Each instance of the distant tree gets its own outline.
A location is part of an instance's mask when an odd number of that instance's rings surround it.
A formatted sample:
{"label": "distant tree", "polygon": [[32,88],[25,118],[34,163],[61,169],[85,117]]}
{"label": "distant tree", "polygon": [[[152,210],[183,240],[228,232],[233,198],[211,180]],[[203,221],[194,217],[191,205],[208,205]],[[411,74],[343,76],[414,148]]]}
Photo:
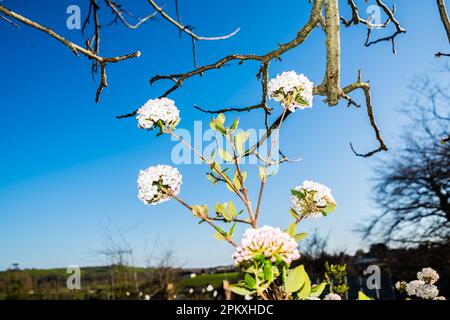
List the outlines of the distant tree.
{"label": "distant tree", "polygon": [[[445,140],[448,136],[450,121],[450,97],[447,85],[441,81],[426,76],[417,78],[411,85],[413,93],[411,100],[407,104],[405,110],[411,118],[411,123],[402,139],[402,147],[386,161],[381,163],[376,170],[377,175],[374,196],[376,203],[383,211],[380,215],[373,217],[369,223],[362,228],[365,237],[371,237],[389,243],[441,245],[449,245],[450,231],[450,144]],[[449,72],[448,66],[443,72]]]}
{"label": "distant tree", "polygon": [[[150,299],[170,299],[170,295],[174,293],[168,288],[174,285],[178,273],[180,268],[176,266],[178,263],[176,257],[176,251],[172,243],[161,244],[157,241],[153,244],[153,248],[147,258],[147,267],[141,288]],[[174,286],[172,290],[175,290]]]}
{"label": "distant tree", "polygon": [[139,289],[138,278],[133,250],[130,244],[125,237],[125,233],[108,218],[106,222],[102,224],[102,228],[101,232],[103,240],[103,249],[95,251],[95,254],[101,257],[110,266],[109,293],[109,299],[126,299],[132,296],[138,296],[140,291]]}

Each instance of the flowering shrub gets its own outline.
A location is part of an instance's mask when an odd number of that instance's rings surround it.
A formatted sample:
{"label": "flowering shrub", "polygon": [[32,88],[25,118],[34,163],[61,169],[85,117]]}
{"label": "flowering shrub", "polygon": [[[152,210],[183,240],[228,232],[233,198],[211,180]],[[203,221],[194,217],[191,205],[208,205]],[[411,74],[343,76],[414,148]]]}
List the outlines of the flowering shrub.
{"label": "flowering shrub", "polygon": [[[265,299],[318,299],[327,284],[323,283],[312,285],[303,265],[290,269],[291,263],[301,258],[297,242],[306,237],[307,233],[296,233],[297,224],[304,218],[325,216],[337,207],[328,187],[308,180],[293,190],[291,200],[292,204],[291,215],[295,218],[285,231],[269,226],[258,228],[258,220],[260,212],[260,205],[265,183],[270,178],[269,167],[277,163],[271,157],[274,142],[271,144],[267,158],[259,157],[263,164],[259,169],[259,176],[261,183],[256,210],[252,205],[245,185],[247,174],[240,166],[240,160],[251,153],[255,153],[258,149],[244,150],[245,143],[250,133],[238,129],[239,119],[235,120],[230,126],[226,126],[224,113],[211,120],[210,127],[225,139],[231,145],[231,152],[217,147],[208,159],[191,145],[175,134],[173,130],[180,120],[179,111],[172,100],[165,98],[150,100],[137,111],[138,127],[149,130],[160,128],[159,134],[168,134],[189,147],[211,171],[206,175],[213,184],[222,183],[242,201],[244,209],[238,211],[235,204],[231,201],[216,204],[213,211],[206,205],[189,205],[179,197],[182,176],[177,169],[164,165],[154,166],[140,172],[138,178],[138,196],[145,204],[154,205],[172,199],[176,200],[190,211],[201,222],[205,222],[215,229],[215,238],[228,242],[236,248],[233,257],[236,265],[245,275],[244,280],[230,287],[233,292],[249,297],[255,295]],[[312,108],[313,84],[303,75],[299,75],[292,71],[283,73],[270,81],[268,95],[285,107],[277,129],[280,129],[287,110]],[[245,224],[249,226],[244,233],[239,246],[233,238],[237,224]],[[215,161],[216,152],[228,168],[223,168]],[[234,173],[230,176],[230,165],[235,167]],[[246,208],[248,218],[241,218]],[[332,294],[326,298],[337,300],[336,296]]]}
{"label": "flowering shrub", "polygon": [[445,297],[437,296],[439,295],[439,291],[436,285],[434,285],[439,279],[439,275],[436,271],[431,268],[424,268],[419,272],[417,274],[417,280],[413,280],[409,282],[403,281],[397,282],[395,286],[398,291],[402,294],[406,294],[409,298],[407,299],[416,298],[428,300],[445,300]]}
{"label": "flowering shrub", "polygon": [[[346,266],[326,265],[327,271],[325,275],[326,281],[318,284],[312,284],[302,264],[292,268],[291,264],[301,258],[297,242],[301,241],[309,234],[296,231],[302,219],[324,217],[336,210],[336,202],[327,186],[308,180],[291,190],[291,208],[289,212],[294,219],[285,230],[270,226],[258,227],[264,186],[274,173],[269,173],[269,167],[279,163],[271,158],[275,139],[271,143],[267,158],[260,156],[257,145],[246,150],[245,144],[250,135],[248,131],[238,130],[239,119],[234,120],[230,125],[226,125],[226,117],[221,113],[210,122],[210,127],[230,145],[231,149],[225,150],[217,145],[210,156],[205,156],[173,131],[180,120],[179,111],[172,100],[165,97],[147,101],[137,112],[138,127],[149,130],[159,128],[159,135],[167,134],[189,147],[210,170],[206,175],[211,184],[223,184],[239,198],[243,208],[238,208],[233,201],[219,202],[212,209],[206,204],[189,204],[179,197],[182,177],[177,169],[166,165],[159,165],[140,171],[138,178],[138,198],[148,205],[153,205],[174,199],[191,212],[200,223],[206,223],[214,229],[216,239],[226,241],[236,249],[233,257],[235,264],[244,274],[243,280],[230,286],[231,291],[250,299],[254,296],[265,299],[302,300],[320,300],[320,296],[328,285],[330,291],[323,300],[341,300],[348,288],[345,282]],[[278,75],[268,83],[268,96],[282,104],[284,108],[275,134],[279,133],[284,117],[288,111],[293,112],[297,109],[312,108],[313,84],[306,76],[290,71]],[[426,268],[419,273],[416,282],[398,284],[398,288],[405,291],[410,296],[415,296],[427,299],[439,299],[437,288],[433,285],[439,277],[432,269]],[[262,164],[259,168],[260,185],[256,207],[252,205],[246,185],[247,173],[240,165],[240,160],[251,154],[256,154]],[[239,246],[235,239],[236,225],[247,225]],[[373,300],[360,291],[358,295],[358,300]],[[224,168],[216,162],[217,155],[225,162]]]}

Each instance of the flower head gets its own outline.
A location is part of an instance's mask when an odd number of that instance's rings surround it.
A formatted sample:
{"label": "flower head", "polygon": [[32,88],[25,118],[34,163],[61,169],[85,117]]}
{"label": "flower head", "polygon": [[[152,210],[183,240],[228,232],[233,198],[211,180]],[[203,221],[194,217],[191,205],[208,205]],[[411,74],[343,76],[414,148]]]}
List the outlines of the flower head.
{"label": "flower head", "polygon": [[304,74],[298,74],[294,71],[287,71],[289,72],[284,72],[271,79],[268,84],[268,93],[270,97],[276,101],[281,101],[284,106],[288,108],[292,112],[294,112],[296,108],[303,109],[308,108],[312,108],[313,92],[313,84]]}
{"label": "flower head", "polygon": [[239,247],[237,247],[233,257],[237,266],[244,265],[255,260],[269,260],[273,263],[282,263],[289,264],[293,261],[299,259],[300,255],[297,242],[288,234],[282,231],[278,228],[274,228],[269,226],[265,226],[257,229],[250,228],[245,231]]}
{"label": "flower head", "polygon": [[179,123],[179,110],[175,105],[174,101],[168,98],[162,97],[164,98],[151,99],[146,102],[142,107],[138,109],[136,118],[138,122],[138,126],[143,129],[152,130],[157,126],[159,122],[164,125],[173,128]]}
{"label": "flower head", "polygon": [[178,195],[182,181],[182,177],[177,169],[166,165],[156,165],[140,171],[137,182],[138,182],[138,198],[146,204],[153,205],[161,203],[170,200],[172,196]]}
{"label": "flower head", "polygon": [[294,188],[291,192],[291,201],[292,207],[299,216],[306,218],[316,218],[325,216],[335,210],[336,204],[329,188],[316,182],[305,180],[303,184]]}
{"label": "flower head", "polygon": [[425,283],[424,281],[420,280],[414,280],[410,282],[406,285],[406,292],[409,296],[416,295],[418,288],[424,285]]}
{"label": "flower head", "polygon": [[398,291],[403,292],[406,290],[407,282],[405,281],[398,281],[395,285],[395,287]]}
{"label": "flower head", "polygon": [[324,298],[324,300],[342,300],[341,296],[337,294],[329,293],[331,294],[327,294]]}
{"label": "flower head", "polygon": [[427,267],[429,268],[423,268],[422,271],[421,271],[417,273],[417,277],[418,279],[430,284],[432,284],[436,283],[439,279],[439,275],[434,269]]}
{"label": "flower head", "polygon": [[426,283],[417,287],[416,292],[417,297],[419,297],[423,299],[429,299],[431,300],[437,297],[439,293],[439,292],[438,288],[434,285],[427,283]]}

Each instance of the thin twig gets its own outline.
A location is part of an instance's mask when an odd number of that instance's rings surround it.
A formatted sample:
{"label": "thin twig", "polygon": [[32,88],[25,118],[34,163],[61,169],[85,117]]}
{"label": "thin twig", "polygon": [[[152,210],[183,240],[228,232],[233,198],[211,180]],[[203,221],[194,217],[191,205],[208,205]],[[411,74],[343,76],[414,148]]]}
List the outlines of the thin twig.
{"label": "thin twig", "polygon": [[123,13],[124,10],[117,7],[118,5],[114,2],[109,0],[105,0],[105,2],[113,11],[116,15],[119,20],[127,27],[131,29],[136,29],[141,25],[151,19],[155,17],[158,13],[159,12],[155,12],[143,18],[138,20],[138,22],[134,25],[130,23],[124,18]]}
{"label": "thin twig", "polygon": [[[47,34],[59,41],[69,48],[74,54],[78,56],[80,52],[88,58],[93,60],[99,63],[101,68],[101,80],[96,96],[96,102],[100,101],[99,100],[100,94],[102,92],[103,88],[107,87],[106,76],[106,65],[109,63],[114,63],[141,56],[139,51],[125,55],[113,57],[103,57],[99,55],[92,50],[86,49],[66,39],[51,29],[44,26],[23,16],[8,9],[0,5],[0,12],[27,25],[28,25]],[[98,39],[96,45],[98,51]]]}
{"label": "thin twig", "polygon": [[237,28],[236,30],[229,34],[222,36],[212,37],[208,37],[200,36],[193,32],[189,26],[182,25],[180,22],[174,19],[170,16],[160,7],[152,0],[147,0],[152,7],[161,14],[161,16],[174,25],[180,30],[184,32],[196,40],[202,41],[203,40],[209,41],[210,40],[222,40],[227,39],[233,36],[239,32],[241,28]]}

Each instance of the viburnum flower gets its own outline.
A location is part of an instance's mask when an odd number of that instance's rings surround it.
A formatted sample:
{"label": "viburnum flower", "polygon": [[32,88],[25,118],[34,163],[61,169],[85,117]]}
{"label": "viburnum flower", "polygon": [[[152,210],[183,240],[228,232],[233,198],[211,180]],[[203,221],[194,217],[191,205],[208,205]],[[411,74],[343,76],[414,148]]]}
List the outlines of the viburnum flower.
{"label": "viburnum flower", "polygon": [[407,282],[405,281],[398,281],[395,285],[395,287],[398,291],[403,292],[406,290]]}
{"label": "viburnum flower", "polygon": [[439,293],[439,292],[438,288],[434,285],[427,283],[426,283],[417,287],[416,292],[417,297],[419,297],[423,299],[427,299],[431,300],[437,297]]}
{"label": "viburnum flower", "polygon": [[240,246],[236,248],[236,251],[233,256],[236,265],[241,266],[256,260],[269,260],[273,263],[281,263],[290,264],[291,262],[300,258],[300,254],[298,249],[298,245],[295,239],[288,234],[282,231],[278,228],[274,228],[270,226],[264,226],[257,229],[251,228],[247,229],[244,233]]}
{"label": "viburnum flower", "polygon": [[329,188],[316,182],[305,180],[301,185],[294,188],[291,192],[291,202],[292,208],[299,217],[306,218],[316,218],[325,216],[335,210],[336,206],[336,203]]}
{"label": "viburnum flower", "polygon": [[437,296],[439,295],[439,291],[436,285],[434,285],[439,279],[439,275],[434,269],[427,267],[429,268],[423,268],[417,275],[418,280],[414,280],[408,283],[404,281],[399,282],[395,285],[396,289],[402,293],[406,292],[410,296],[415,296],[422,299],[431,300],[445,300],[445,297]]}
{"label": "viburnum flower", "polygon": [[158,166],[153,166],[139,172],[137,183],[138,183],[138,198],[146,204],[149,205],[155,205],[170,200],[173,195],[178,195],[182,181],[182,176],[177,169],[166,165],[156,165]]}
{"label": "viburnum flower", "polygon": [[427,267],[429,268],[423,268],[422,271],[421,271],[417,273],[417,277],[418,279],[430,284],[432,284],[436,283],[439,279],[439,275],[434,269]]}
{"label": "viburnum flower", "polygon": [[323,300],[342,300],[341,296],[337,294],[331,293],[330,293],[326,295]]}
{"label": "viburnum flower", "polygon": [[281,101],[282,104],[292,112],[294,112],[296,108],[303,109],[308,108],[312,108],[313,96],[313,84],[304,74],[298,74],[294,71],[287,71],[289,72],[284,72],[271,79],[268,84],[268,95],[276,101]]}
{"label": "viburnum flower", "polygon": [[175,128],[175,127],[179,122],[179,110],[175,105],[174,101],[168,98],[162,97],[164,98],[151,99],[146,102],[142,107],[138,109],[136,118],[138,122],[138,126],[144,129],[151,130],[158,126],[160,123],[171,128]]}
{"label": "viburnum flower", "polygon": [[405,291],[406,289],[406,292],[409,296],[416,295],[418,288],[426,284],[425,283],[425,282],[421,280],[414,280],[410,282],[406,285]]}

